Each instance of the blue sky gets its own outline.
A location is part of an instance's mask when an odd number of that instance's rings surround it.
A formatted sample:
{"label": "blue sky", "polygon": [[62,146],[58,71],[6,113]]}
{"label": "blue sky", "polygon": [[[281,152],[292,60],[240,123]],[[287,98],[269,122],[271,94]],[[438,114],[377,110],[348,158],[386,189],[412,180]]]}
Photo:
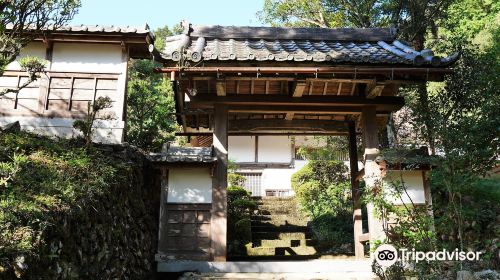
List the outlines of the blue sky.
{"label": "blue sky", "polygon": [[194,24],[213,25],[246,25],[257,26],[262,25],[257,18],[256,13],[263,7],[263,0],[162,0],[141,0],[137,1],[131,0],[81,0],[82,6],[72,22],[74,24],[90,24],[143,26],[146,22],[153,29],[166,25],[171,26],[185,19]]}

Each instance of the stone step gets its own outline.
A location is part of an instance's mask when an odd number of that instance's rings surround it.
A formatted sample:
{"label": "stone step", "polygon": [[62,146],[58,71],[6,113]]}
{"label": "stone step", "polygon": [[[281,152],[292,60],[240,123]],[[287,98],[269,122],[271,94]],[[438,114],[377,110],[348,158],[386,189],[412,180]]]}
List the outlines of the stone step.
{"label": "stone step", "polygon": [[252,243],[254,247],[290,247],[311,246],[317,246],[318,244],[317,240],[311,239],[304,239],[296,240],[290,239],[286,240],[274,239],[264,239],[258,240],[260,239],[253,239]]}
{"label": "stone step", "polygon": [[284,240],[303,240],[312,238],[312,233],[310,232],[283,232],[285,233],[277,232],[252,232],[252,239],[255,240],[271,240],[275,239]]}
{"label": "stone step", "polygon": [[298,211],[292,210],[285,208],[278,208],[274,209],[262,208],[258,207],[260,208],[255,212],[260,215],[290,215],[301,216],[301,215]]}
{"label": "stone step", "polygon": [[254,261],[256,262],[261,261],[265,262],[272,261],[302,261],[300,260],[309,261],[313,260],[332,261],[340,261],[347,260],[345,261],[355,260],[355,256],[351,255],[329,255],[323,254],[317,253],[319,254],[307,255],[279,255],[275,256],[269,255],[254,255],[256,256],[241,255],[231,256],[230,261]]}
{"label": "stone step", "polygon": [[[209,262],[178,260],[171,260],[158,263],[157,271],[162,272],[177,272],[196,271],[196,273],[184,274],[183,277],[196,276],[201,274],[204,276],[216,276],[216,278],[204,278],[207,279],[285,279],[289,280],[323,279],[343,279],[355,280],[378,279],[371,271],[371,266],[372,262],[368,259],[364,260],[346,259],[314,259],[322,256],[279,256],[275,257],[263,256],[245,256],[246,261],[237,261],[232,257],[230,261],[224,262]],[[180,278],[183,279],[201,279],[199,278]],[[275,261],[276,258],[282,259],[282,261]],[[163,279],[172,279],[165,276]]]}
{"label": "stone step", "polygon": [[286,209],[290,211],[300,211],[300,209],[295,201],[291,200],[289,201],[276,201],[260,202],[256,202],[257,205],[259,209],[273,210],[276,209]]}
{"label": "stone step", "polygon": [[266,203],[275,202],[290,201],[294,201],[294,197],[252,197],[252,201],[253,200],[257,202],[261,202]]}
{"label": "stone step", "polygon": [[255,221],[251,221],[251,225],[254,226],[260,226],[279,227],[287,227],[292,226],[306,227],[307,225],[307,221],[295,221],[292,223],[291,223],[287,221],[259,221],[253,220]]}
{"label": "stone step", "polygon": [[252,215],[251,218],[252,221],[258,221],[270,223],[275,224],[283,224],[302,225],[306,225],[308,220],[306,217],[293,215],[286,215],[281,214],[277,215]]}
{"label": "stone step", "polygon": [[307,226],[286,225],[277,226],[270,224],[252,224],[251,227],[252,232],[308,232],[309,230]]}
{"label": "stone step", "polygon": [[314,247],[306,246],[301,246],[299,247],[257,247],[251,248],[253,247],[247,247],[247,255],[252,256],[283,256],[294,255],[292,256],[299,255],[315,255],[317,252]]}
{"label": "stone step", "polygon": [[321,272],[305,273],[301,272],[295,273],[226,273],[208,273],[186,272],[178,279],[183,280],[227,280],[234,279],[257,280],[281,280],[285,279],[290,280],[365,280],[380,279],[370,272],[340,272],[336,271],[334,272]]}
{"label": "stone step", "polygon": [[184,274],[178,279],[183,280],[225,280],[234,279],[257,280],[280,280],[284,279],[291,280],[328,280],[332,279],[339,280],[363,280],[380,279],[369,273],[352,273],[340,272],[332,274],[333,273],[197,273],[189,272]]}

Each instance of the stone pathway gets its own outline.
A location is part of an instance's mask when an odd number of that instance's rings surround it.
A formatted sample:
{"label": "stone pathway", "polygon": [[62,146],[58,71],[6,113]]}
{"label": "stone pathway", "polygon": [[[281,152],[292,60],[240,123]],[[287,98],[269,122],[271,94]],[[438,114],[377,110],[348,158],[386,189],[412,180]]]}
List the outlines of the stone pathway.
{"label": "stone pathway", "polygon": [[186,273],[178,279],[187,280],[216,280],[237,279],[260,280],[373,280],[378,278],[368,274],[360,275],[349,273],[337,273],[333,274],[321,273]]}

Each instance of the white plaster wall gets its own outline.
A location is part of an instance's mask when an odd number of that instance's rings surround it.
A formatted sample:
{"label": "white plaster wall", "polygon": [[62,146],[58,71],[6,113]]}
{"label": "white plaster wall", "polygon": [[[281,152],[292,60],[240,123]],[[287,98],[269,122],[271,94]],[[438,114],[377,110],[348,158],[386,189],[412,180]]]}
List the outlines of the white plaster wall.
{"label": "white plaster wall", "polygon": [[[416,170],[410,170],[406,171],[387,171],[387,175],[384,179],[385,194],[386,193],[388,201],[396,205],[410,204],[412,200],[416,204],[425,204],[425,195],[423,182],[422,171]],[[402,193],[402,197],[400,198],[397,196],[393,196],[391,190],[394,188],[390,185],[398,185],[400,186],[404,184],[407,191]]]}
{"label": "white plaster wall", "polygon": [[307,164],[307,161],[303,160],[296,160],[295,163],[294,168],[276,169],[268,168],[270,169],[264,169],[262,173],[261,181],[262,189],[262,196],[264,196],[266,190],[282,189],[291,191],[290,194],[293,195],[294,193],[291,186],[291,179],[294,173],[295,173]]}
{"label": "white plaster wall", "polygon": [[290,163],[292,158],[291,157],[291,139],[287,136],[259,136],[258,143],[258,162],[262,162],[264,163],[268,162],[279,163]]}
{"label": "white plaster wall", "polygon": [[255,162],[255,136],[228,136],[228,156],[230,160],[237,162]]}
{"label": "white plaster wall", "polygon": [[[22,130],[34,132],[43,135],[65,138],[71,138],[82,134],[73,128],[74,119],[62,118],[51,118],[29,117],[24,117],[17,116],[13,117],[0,117],[0,127],[19,120]],[[94,142],[107,143],[121,143],[123,138],[124,122],[119,120],[98,120],[95,124],[95,130],[93,140]]]}
{"label": "white plaster wall", "polygon": [[209,168],[173,168],[169,169],[168,178],[168,192],[167,201],[171,203],[212,203],[212,179]]}
{"label": "white plaster wall", "polygon": [[[116,93],[113,93],[113,106],[112,110],[115,116],[115,120],[103,121],[98,121],[93,139],[95,142],[110,143],[120,143],[123,139],[124,121],[122,118],[125,106],[126,78],[128,57],[122,55],[122,50],[120,45],[79,43],[55,43],[53,47],[52,63],[47,65],[47,70],[56,71],[72,72],[95,73],[120,73]],[[72,126],[74,120],[65,118],[21,117],[0,117],[0,125],[4,125],[19,120],[21,124],[22,129],[45,135],[68,138],[77,136],[79,132],[73,129]],[[45,58],[45,45],[40,42],[32,42],[23,49],[18,57],[23,57],[28,55]],[[6,68],[9,70],[20,70],[19,62],[14,61]],[[7,83],[6,86],[16,86],[14,85],[8,85],[9,77],[0,77],[1,84]],[[34,88],[36,95],[38,95],[38,89]]]}
{"label": "white plaster wall", "polygon": [[55,43],[53,47],[53,52],[51,70],[56,71],[81,72],[98,73],[123,73],[122,60],[122,50],[120,45],[114,44],[96,44],[74,43]]}
{"label": "white plaster wall", "polygon": [[9,70],[15,70],[13,71],[21,70],[21,68],[17,60],[18,60],[23,57],[28,56],[35,56],[40,58],[45,59],[45,47],[43,43],[41,42],[30,42],[26,47],[22,49],[16,60],[9,64],[6,69]]}

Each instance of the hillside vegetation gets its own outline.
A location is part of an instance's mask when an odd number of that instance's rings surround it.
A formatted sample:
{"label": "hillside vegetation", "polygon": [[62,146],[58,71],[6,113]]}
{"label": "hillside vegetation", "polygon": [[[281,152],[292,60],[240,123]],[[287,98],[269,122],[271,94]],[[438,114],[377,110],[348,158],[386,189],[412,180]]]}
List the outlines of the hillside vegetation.
{"label": "hillside vegetation", "polygon": [[88,152],[83,148],[83,143],[73,140],[55,140],[23,132],[0,134],[0,279],[107,279],[111,278],[134,279],[146,277],[152,270],[157,220],[155,216],[156,200],[151,187],[145,188],[143,181],[143,155],[128,146],[98,146]]}

